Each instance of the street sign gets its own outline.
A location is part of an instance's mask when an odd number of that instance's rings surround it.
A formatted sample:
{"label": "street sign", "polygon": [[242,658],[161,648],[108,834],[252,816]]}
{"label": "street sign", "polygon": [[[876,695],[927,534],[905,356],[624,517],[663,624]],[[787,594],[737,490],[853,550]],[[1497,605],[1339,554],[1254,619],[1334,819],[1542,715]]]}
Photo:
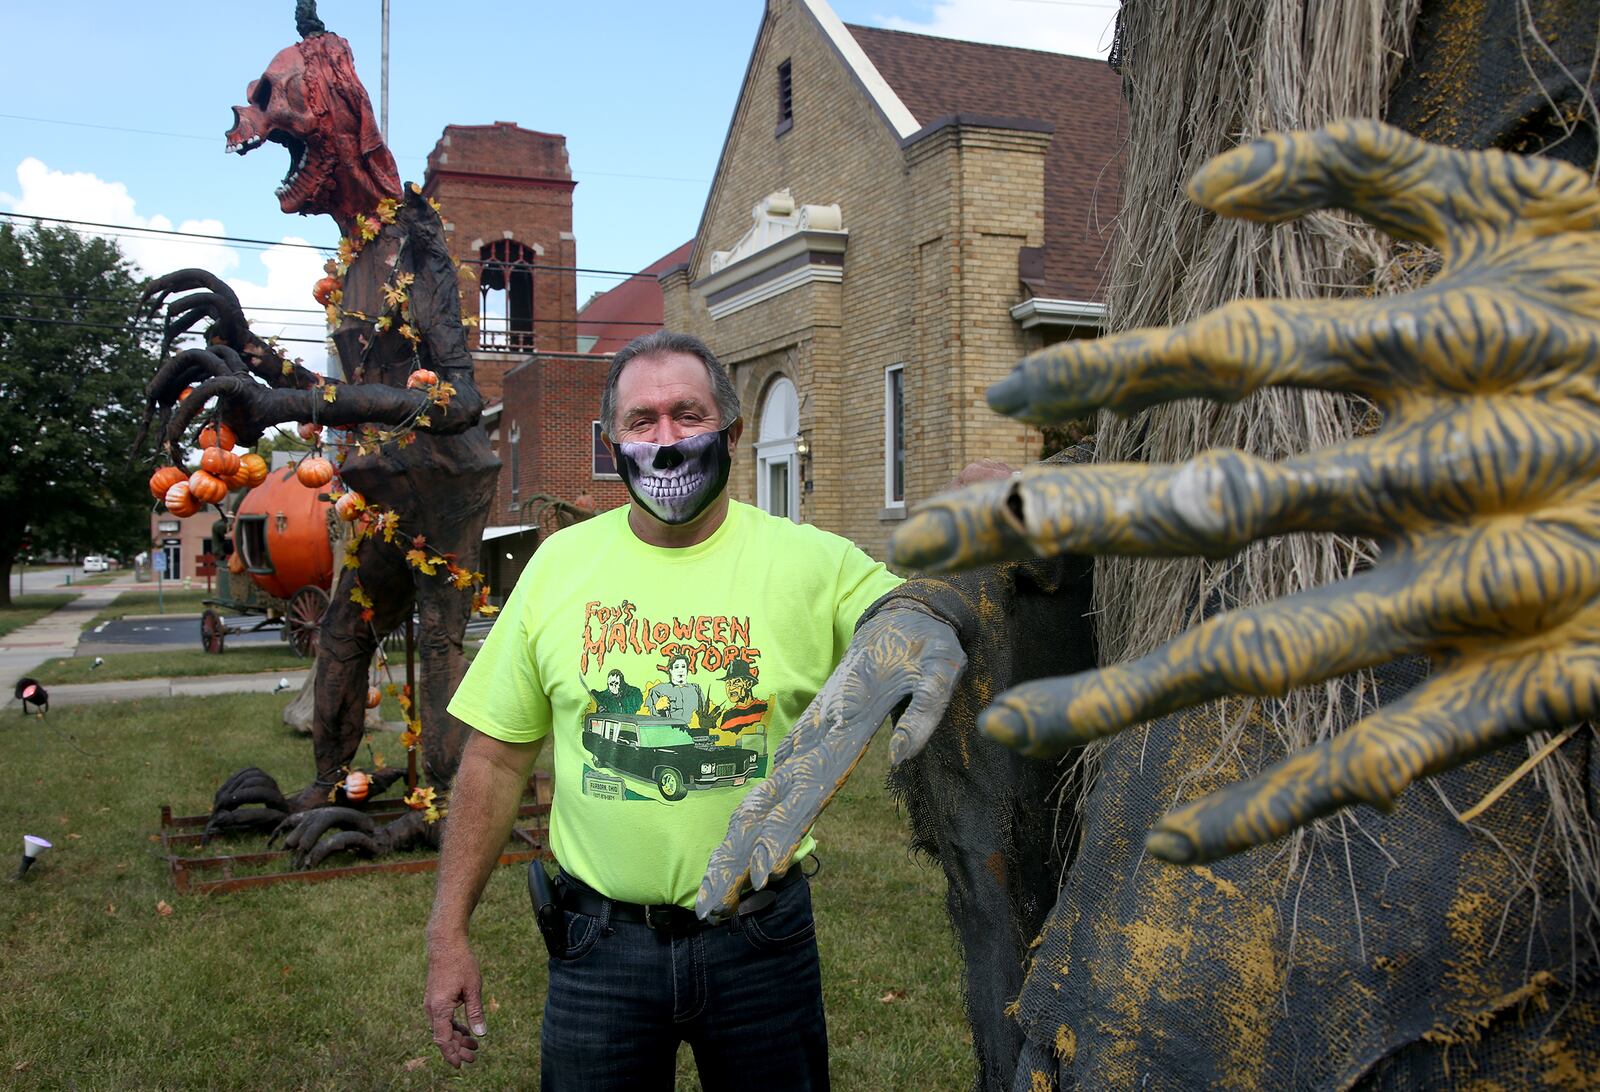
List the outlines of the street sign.
{"label": "street sign", "polygon": [[165,551],[159,551],[154,554],[153,560],[155,573],[164,576],[167,570],[167,561]]}

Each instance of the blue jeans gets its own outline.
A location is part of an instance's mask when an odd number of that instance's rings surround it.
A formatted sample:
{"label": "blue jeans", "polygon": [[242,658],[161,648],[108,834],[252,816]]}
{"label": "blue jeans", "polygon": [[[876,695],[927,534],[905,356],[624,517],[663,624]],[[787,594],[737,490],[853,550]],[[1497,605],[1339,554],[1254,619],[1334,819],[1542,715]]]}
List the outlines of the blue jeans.
{"label": "blue jeans", "polygon": [[541,1033],[541,1087],[544,1092],[597,1092],[601,1090],[671,1090],[679,1042],[691,1044],[705,1092],[758,1087],[764,1092],[828,1089],[827,1048],[820,970],[808,884],[802,880],[783,889],[769,908],[722,926],[677,933],[566,911],[567,956],[549,960],[549,986]]}

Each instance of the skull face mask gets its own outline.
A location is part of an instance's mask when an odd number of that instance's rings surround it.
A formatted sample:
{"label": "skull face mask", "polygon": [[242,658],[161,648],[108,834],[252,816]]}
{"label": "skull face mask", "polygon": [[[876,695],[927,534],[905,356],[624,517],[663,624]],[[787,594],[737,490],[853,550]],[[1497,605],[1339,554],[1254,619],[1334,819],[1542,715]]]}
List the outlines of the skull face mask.
{"label": "skull face mask", "polygon": [[731,465],[730,424],[721,430],[702,433],[666,446],[645,442],[622,442],[617,445],[620,456],[618,470],[631,497],[655,517],[670,525],[682,525],[692,521],[705,511],[726,486]]}

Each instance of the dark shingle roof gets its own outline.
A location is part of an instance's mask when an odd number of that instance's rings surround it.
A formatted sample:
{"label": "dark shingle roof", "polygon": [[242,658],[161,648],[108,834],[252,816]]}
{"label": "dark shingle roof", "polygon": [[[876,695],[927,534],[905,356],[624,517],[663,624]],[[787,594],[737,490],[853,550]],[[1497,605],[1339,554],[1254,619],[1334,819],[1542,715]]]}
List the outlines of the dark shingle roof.
{"label": "dark shingle roof", "polygon": [[956,114],[1042,121],[1054,129],[1045,164],[1045,249],[1042,276],[1026,276],[1036,296],[1099,301],[1106,254],[1118,205],[1126,124],[1118,77],[1101,60],[850,25],[849,32],[922,127]]}

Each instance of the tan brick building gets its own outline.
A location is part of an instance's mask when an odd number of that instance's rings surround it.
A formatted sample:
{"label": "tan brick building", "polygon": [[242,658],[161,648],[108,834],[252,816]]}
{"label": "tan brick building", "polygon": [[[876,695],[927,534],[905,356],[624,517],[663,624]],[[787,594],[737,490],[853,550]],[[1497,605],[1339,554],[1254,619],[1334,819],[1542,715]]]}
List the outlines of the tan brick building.
{"label": "tan brick building", "polygon": [[666,325],[701,335],[733,371],[747,419],[746,455],[735,468],[735,496],[844,534],[879,556],[906,507],[939,491],[971,460],[990,456],[1019,463],[1040,457],[1041,436],[988,410],[983,393],[1027,352],[1055,340],[1098,332],[1102,264],[1117,203],[1123,125],[1117,78],[1097,60],[844,25],[823,0],[769,0],[689,261],[662,274]]}

